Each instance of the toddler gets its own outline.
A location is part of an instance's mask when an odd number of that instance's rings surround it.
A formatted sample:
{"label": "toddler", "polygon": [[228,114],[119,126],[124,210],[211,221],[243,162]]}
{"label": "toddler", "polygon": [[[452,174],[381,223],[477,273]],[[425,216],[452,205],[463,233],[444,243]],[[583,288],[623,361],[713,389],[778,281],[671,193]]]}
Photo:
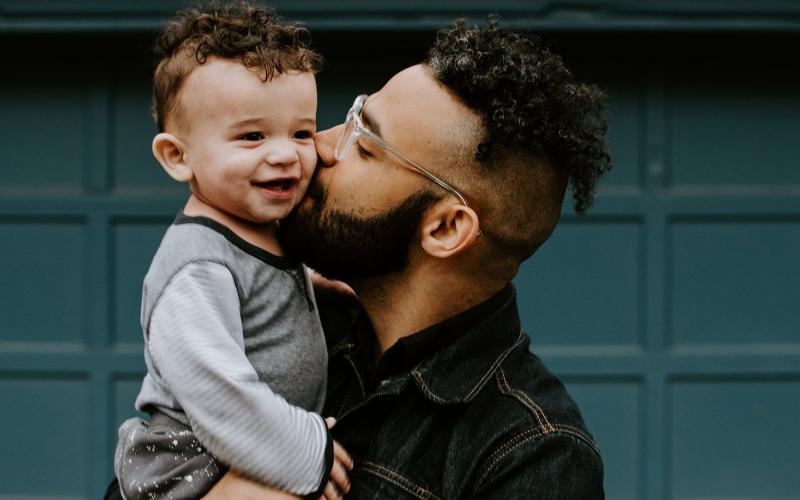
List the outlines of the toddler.
{"label": "toddler", "polygon": [[327,483],[333,462],[333,443],[320,413],[325,399],[327,357],[323,335],[306,269],[283,253],[276,239],[277,223],[302,199],[317,161],[314,143],[317,98],[315,76],[322,58],[308,47],[308,30],[291,24],[279,24],[269,9],[241,3],[183,10],[160,31],[155,48],[158,61],[154,76],[154,113],[159,130],[151,145],[156,158],[173,180],[189,183],[192,195],[163,238],[144,281],[141,315],[147,370],[135,407],[151,416],[148,422],[133,418],[121,425],[114,469],[124,498],[195,498],[204,495],[229,467],[246,476],[294,494],[319,496]]}

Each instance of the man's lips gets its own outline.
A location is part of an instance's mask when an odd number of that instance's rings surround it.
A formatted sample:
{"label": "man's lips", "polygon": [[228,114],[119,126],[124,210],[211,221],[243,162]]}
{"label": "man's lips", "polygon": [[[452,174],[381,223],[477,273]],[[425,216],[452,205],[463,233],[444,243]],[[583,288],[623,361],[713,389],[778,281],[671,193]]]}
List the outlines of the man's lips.
{"label": "man's lips", "polygon": [[310,182],[307,191],[307,196],[313,199],[318,201],[322,199],[324,195],[324,188],[315,175]]}

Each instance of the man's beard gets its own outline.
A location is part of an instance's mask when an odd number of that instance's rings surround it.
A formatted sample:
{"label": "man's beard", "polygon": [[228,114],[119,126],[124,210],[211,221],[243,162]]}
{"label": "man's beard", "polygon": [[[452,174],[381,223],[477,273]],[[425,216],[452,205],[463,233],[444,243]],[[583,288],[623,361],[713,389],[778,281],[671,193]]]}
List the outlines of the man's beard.
{"label": "man's beard", "polygon": [[347,282],[389,274],[403,270],[407,266],[411,246],[423,214],[439,198],[430,192],[415,193],[387,212],[376,216],[360,217],[326,207],[327,191],[314,180],[308,194],[316,200],[313,204],[300,203],[279,225],[278,236],[283,249],[287,254],[302,261],[328,278]]}

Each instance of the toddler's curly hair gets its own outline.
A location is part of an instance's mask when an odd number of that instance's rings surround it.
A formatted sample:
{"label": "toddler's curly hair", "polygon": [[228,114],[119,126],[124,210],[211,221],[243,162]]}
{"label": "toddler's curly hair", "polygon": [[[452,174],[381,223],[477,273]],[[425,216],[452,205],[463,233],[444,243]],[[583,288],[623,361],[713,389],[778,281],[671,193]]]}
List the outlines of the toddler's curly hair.
{"label": "toddler's curly hair", "polygon": [[307,28],[296,24],[281,22],[272,9],[254,2],[236,1],[232,2],[212,2],[191,7],[180,11],[164,24],[154,43],[154,52],[156,63],[153,80],[153,97],[151,112],[159,130],[164,131],[167,119],[175,112],[178,94],[183,83],[194,68],[203,63],[210,57],[239,59],[245,67],[258,72],[265,82],[270,80],[273,76],[287,71],[318,72],[322,65],[322,56],[310,47],[310,34]]}

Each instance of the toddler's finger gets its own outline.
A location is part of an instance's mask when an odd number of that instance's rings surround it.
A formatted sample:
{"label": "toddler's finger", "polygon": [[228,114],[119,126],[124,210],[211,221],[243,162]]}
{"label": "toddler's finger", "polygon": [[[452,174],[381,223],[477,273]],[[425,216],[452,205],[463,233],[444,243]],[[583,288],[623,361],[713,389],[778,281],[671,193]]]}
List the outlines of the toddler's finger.
{"label": "toddler's finger", "polygon": [[337,460],[334,460],[330,475],[330,480],[339,492],[346,493],[350,490],[350,486],[349,478],[343,464]]}
{"label": "toddler's finger", "polygon": [[344,448],[336,441],[334,441],[334,455],[335,461],[341,462],[348,470],[352,470],[354,465],[352,459]]}
{"label": "toddler's finger", "polygon": [[324,496],[326,500],[339,500],[342,498],[331,481],[329,481],[326,486],[324,492]]}

